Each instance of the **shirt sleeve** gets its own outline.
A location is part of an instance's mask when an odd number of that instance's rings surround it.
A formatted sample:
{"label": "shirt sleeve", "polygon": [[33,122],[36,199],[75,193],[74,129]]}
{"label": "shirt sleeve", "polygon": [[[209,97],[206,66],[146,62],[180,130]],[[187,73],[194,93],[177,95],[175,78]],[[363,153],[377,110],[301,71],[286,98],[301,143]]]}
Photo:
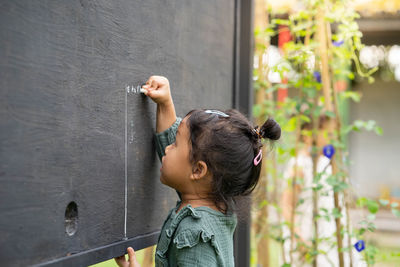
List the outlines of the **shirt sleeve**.
{"label": "shirt sleeve", "polygon": [[182,267],[197,266],[214,267],[218,267],[216,251],[212,246],[210,242],[198,242],[195,246],[191,247],[185,247],[178,250],[176,257],[177,262],[177,266]]}
{"label": "shirt sleeve", "polygon": [[171,127],[160,133],[156,133],[155,136],[156,149],[160,160],[165,154],[165,148],[169,145],[175,142],[176,134],[178,128],[180,123],[181,123],[182,119],[178,117],[175,122],[171,125]]}

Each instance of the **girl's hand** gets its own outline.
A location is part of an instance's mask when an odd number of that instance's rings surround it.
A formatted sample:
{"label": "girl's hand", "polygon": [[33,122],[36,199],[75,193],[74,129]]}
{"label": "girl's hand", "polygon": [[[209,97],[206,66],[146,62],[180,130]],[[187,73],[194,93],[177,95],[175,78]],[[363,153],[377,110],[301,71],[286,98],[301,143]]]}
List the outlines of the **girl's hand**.
{"label": "girl's hand", "polygon": [[151,76],[146,83],[142,88],[146,89],[145,95],[151,98],[157,105],[156,128],[156,132],[159,133],[164,131],[170,127],[176,120],[176,114],[175,109],[171,95],[169,82],[168,79],[162,76]]}
{"label": "girl's hand", "polygon": [[115,261],[119,267],[140,267],[139,262],[138,264],[136,257],[135,252],[132,247],[128,247],[127,250],[129,258],[129,261],[126,261],[125,256],[126,255],[124,255],[117,257],[114,258]]}
{"label": "girl's hand", "polygon": [[168,105],[172,103],[172,99],[170,91],[170,87],[169,82],[167,78],[162,76],[151,76],[146,83],[142,88],[146,89],[148,91],[144,94],[149,97],[155,102],[160,105]]}

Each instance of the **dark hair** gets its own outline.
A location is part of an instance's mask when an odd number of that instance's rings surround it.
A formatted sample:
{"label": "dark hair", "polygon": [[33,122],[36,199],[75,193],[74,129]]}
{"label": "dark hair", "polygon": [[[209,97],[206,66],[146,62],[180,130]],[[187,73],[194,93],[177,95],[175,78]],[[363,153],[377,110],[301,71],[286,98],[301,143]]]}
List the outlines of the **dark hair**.
{"label": "dark hair", "polygon": [[232,208],[230,203],[237,196],[242,196],[250,194],[254,189],[258,182],[260,174],[262,162],[255,166],[253,160],[258,154],[262,146],[261,137],[273,140],[279,140],[281,133],[281,129],[278,123],[270,117],[257,132],[246,117],[237,110],[231,109],[223,112],[229,116],[213,113],[208,113],[203,110],[193,110],[189,112],[187,122],[190,133],[190,140],[191,146],[190,157],[190,161],[194,163],[200,160],[204,161],[207,165],[209,170],[212,175],[212,191],[210,195],[219,210],[225,213]]}

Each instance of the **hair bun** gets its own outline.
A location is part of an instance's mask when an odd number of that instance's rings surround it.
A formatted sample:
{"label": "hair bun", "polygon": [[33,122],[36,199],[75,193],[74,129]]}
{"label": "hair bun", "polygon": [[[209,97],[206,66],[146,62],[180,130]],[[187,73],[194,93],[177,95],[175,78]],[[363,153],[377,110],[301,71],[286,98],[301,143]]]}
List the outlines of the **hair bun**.
{"label": "hair bun", "polygon": [[280,138],[281,134],[281,128],[279,124],[273,119],[272,118],[268,118],[266,122],[262,125],[259,131],[260,135],[264,138],[267,138],[273,140],[277,140]]}

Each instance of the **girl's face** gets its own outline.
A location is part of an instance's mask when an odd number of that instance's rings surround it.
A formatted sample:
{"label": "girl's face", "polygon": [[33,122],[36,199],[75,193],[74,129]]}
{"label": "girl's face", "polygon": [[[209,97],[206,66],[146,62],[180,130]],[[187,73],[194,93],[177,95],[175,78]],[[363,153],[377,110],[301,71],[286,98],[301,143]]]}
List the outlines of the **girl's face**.
{"label": "girl's face", "polygon": [[187,185],[190,181],[190,176],[192,172],[192,165],[189,158],[190,148],[189,138],[190,136],[189,129],[187,125],[187,116],[182,121],[178,128],[176,136],[176,142],[166,147],[165,151],[165,155],[162,159],[162,163],[161,174],[160,179],[162,183],[171,187],[175,189],[180,192],[183,192]]}

